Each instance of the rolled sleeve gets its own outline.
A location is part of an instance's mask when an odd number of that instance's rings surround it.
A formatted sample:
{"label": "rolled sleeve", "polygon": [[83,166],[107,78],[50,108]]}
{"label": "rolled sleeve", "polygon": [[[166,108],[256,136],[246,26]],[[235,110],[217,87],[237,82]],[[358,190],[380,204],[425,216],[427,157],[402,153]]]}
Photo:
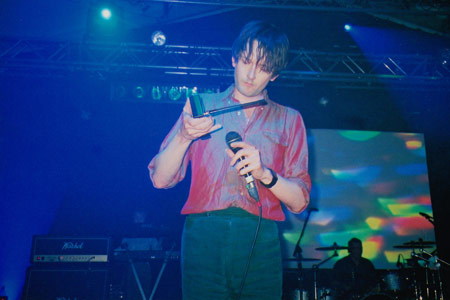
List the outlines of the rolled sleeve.
{"label": "rolled sleeve", "polygon": [[[154,186],[154,184],[155,162],[159,154],[164,151],[179,130],[181,126],[182,122],[182,118],[181,114],[179,118],[169,133],[165,138],[159,150],[159,152],[150,162],[148,166],[149,174],[151,180]],[[189,162],[189,148],[183,159],[183,161],[179,169],[169,184],[163,188],[170,188],[174,186],[185,178],[188,164]]]}
{"label": "rolled sleeve", "polygon": [[285,153],[283,165],[284,167],[283,176],[291,181],[296,182],[301,189],[307,204],[308,204],[310,200],[311,180],[308,171],[308,148],[306,132],[303,120],[300,114],[296,112],[296,116],[293,122],[287,122],[288,128],[287,132],[289,132],[286,152]]}

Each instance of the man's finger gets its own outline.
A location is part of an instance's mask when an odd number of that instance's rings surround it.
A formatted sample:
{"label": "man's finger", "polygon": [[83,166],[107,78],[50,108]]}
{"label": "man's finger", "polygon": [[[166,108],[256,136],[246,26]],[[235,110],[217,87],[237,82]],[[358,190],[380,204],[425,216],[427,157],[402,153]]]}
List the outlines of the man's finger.
{"label": "man's finger", "polygon": [[192,117],[192,108],[191,108],[189,99],[187,99],[183,108],[183,112],[187,113],[188,114]]}

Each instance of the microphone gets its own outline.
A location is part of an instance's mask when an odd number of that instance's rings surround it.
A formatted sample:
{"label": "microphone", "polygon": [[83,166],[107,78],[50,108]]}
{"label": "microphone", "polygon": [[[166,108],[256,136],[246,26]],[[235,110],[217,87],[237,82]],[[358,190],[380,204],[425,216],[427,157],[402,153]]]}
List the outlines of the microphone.
{"label": "microphone", "polygon": [[[244,178],[245,178],[247,184],[246,187],[249,193],[252,198],[259,202],[259,197],[254,180],[253,175],[252,177],[251,172],[244,174]],[[238,151],[242,149],[243,148],[237,147],[232,147],[231,144],[235,142],[240,142],[242,141],[242,137],[237,132],[231,131],[226,134],[226,142],[228,146],[232,151],[233,153],[237,153]],[[245,159],[245,157],[242,157],[237,160],[241,161]]]}
{"label": "microphone", "polygon": [[423,212],[419,212],[419,214],[428,220],[432,220],[433,218],[433,217]]}
{"label": "microphone", "polygon": [[[230,132],[228,132],[226,136],[226,140],[228,147],[236,154],[239,150],[243,149],[239,147],[232,147],[231,144],[235,142],[241,142],[242,140],[241,136],[236,132],[232,131]],[[244,174],[244,176],[246,180],[247,183],[254,182],[254,179],[250,172],[249,173]],[[238,159],[239,162],[245,159],[245,157],[242,157]]]}

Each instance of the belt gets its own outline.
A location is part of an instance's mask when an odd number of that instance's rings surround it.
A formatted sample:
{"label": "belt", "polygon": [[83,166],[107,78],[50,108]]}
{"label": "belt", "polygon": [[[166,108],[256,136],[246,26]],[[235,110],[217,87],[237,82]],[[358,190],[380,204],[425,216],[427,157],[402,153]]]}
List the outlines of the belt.
{"label": "belt", "polygon": [[247,217],[253,217],[257,218],[258,217],[248,212],[241,208],[235,207],[230,207],[225,209],[219,210],[210,211],[201,213],[193,214],[189,214],[188,217],[201,217],[220,216],[226,216]]}

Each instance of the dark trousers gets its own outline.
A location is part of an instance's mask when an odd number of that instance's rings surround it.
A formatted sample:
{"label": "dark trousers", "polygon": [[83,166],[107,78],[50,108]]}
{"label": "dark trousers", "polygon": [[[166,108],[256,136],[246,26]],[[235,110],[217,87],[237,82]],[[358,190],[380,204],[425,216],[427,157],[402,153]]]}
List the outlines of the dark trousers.
{"label": "dark trousers", "polygon": [[[201,300],[212,299],[216,300],[237,299],[242,280],[247,263],[257,224],[258,217],[248,213],[238,208],[230,208],[225,210],[187,216],[184,227],[182,245],[182,274],[183,300]],[[280,244],[277,225],[274,221],[263,219],[241,297],[241,299],[268,300],[280,300],[282,293],[282,270]]]}

